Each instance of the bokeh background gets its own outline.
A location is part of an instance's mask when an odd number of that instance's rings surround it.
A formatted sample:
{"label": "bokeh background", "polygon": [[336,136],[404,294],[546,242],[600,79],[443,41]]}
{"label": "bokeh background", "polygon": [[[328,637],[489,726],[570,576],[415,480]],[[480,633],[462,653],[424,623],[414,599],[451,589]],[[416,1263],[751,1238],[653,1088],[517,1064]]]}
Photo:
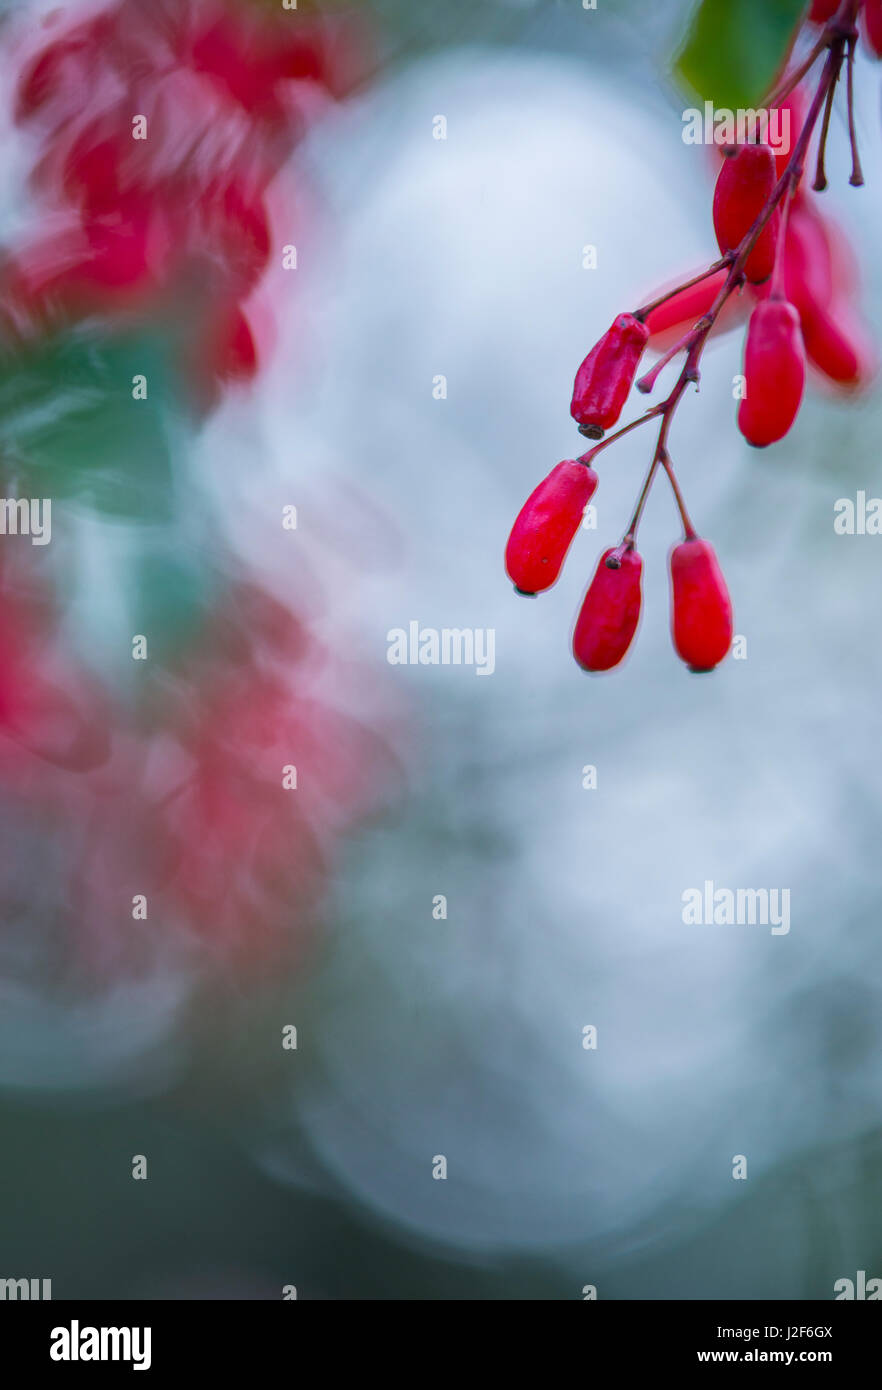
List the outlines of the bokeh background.
{"label": "bokeh background", "polygon": [[[878,933],[882,652],[878,537],[834,534],[835,499],[879,491],[879,393],[844,399],[815,385],[789,438],[769,451],[750,451],[733,425],[741,334],[710,344],[701,385],[679,410],[670,444],[694,523],[717,547],[748,656],[700,679],[687,674],[669,645],[665,554],[679,532],[670,491],[658,484],[642,524],[646,610],[632,657],[614,676],[590,680],[571,661],[570,626],[599,551],[619,539],[648,460],[643,431],[600,456],[597,530],[580,533],[559,585],[535,603],[513,596],[501,559],[511,521],[532,486],[579,441],[567,411],[574,368],[616,313],[713,258],[711,154],[681,141],[683,97],[669,71],[690,19],[688,3],[468,3],[300,9],[311,30],[280,80],[279,108],[228,78],[217,6],[157,5],[146,38],[133,23],[64,56],[95,82],[85,145],[44,110],[16,111],[15,80],[54,32],[48,6],[7,6],[0,38],[11,77],[3,120],[4,366],[0,423],[6,496],[53,497],[51,545],[4,536],[3,926],[0,941],[0,1277],[52,1278],[53,1298],[278,1298],[426,1299],[603,1298],[831,1298],[836,1278],[882,1275],[882,953]],[[844,121],[833,122],[827,200],[861,260],[863,318],[879,321],[880,67],[861,57],[856,73],[865,190],[850,190]],[[790,888],[791,930],[683,925],[681,893],[709,878],[719,886]],[[387,664],[387,632],[410,623],[496,630],[496,670]],[[157,122],[134,171],[98,138],[138,97]],[[149,81],[197,20],[213,38],[170,95]],[[234,54],[253,42],[256,10],[226,3]],[[146,371],[149,401],[132,401],[130,380]],[[148,661],[132,661],[132,635],[147,635]],[[732,1181],[733,1155],[747,1155],[748,1181]],[[298,766],[298,790],[280,789],[287,763]],[[131,1178],[136,1154],[147,1156],[148,1181]]]}

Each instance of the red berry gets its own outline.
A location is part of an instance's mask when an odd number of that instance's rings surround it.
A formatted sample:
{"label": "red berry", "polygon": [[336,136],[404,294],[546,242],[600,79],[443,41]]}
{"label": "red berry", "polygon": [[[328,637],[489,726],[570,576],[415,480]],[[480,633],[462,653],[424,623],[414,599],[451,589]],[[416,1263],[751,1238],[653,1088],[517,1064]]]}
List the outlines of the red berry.
{"label": "red berry", "polygon": [[618,316],[612,326],[584,359],[576,375],[570,413],[578,423],[581,432],[591,438],[600,438],[606,429],[617,422],[630,390],[649,334],[648,327],[628,312]]}
{"label": "red berry", "polygon": [[872,352],[861,329],[846,312],[842,306],[836,306],[835,313],[819,308],[802,320],[806,354],[810,363],[837,385],[848,388],[857,388],[864,384],[875,372],[875,363]]}
{"label": "red berry", "polygon": [[675,649],[682,660],[694,671],[710,671],[722,661],[730,649],[733,632],[731,601],[712,546],[704,539],[692,538],[677,545],[672,549],[669,559],[671,581],[672,633]]}
{"label": "red berry", "polygon": [[[576,660],[584,669],[595,673],[610,670],[622,661],[635,635],[641,612],[642,559],[634,548],[626,549],[623,553],[617,548],[607,550],[601,557],[582,604],[576,623],[573,640],[573,650]],[[611,556],[617,563],[612,568],[606,563]]]}
{"label": "red berry", "polygon": [[784,272],[787,297],[799,312],[806,356],[809,362],[838,387],[859,388],[875,373],[875,356],[849,303],[857,290],[855,270],[848,243],[836,226],[815,210],[811,202],[804,200],[791,208],[785,248]]}
{"label": "red berry", "polygon": [[820,307],[829,303],[834,291],[834,273],[829,238],[821,216],[806,203],[791,208],[784,251],[784,269],[787,298],[794,304],[803,320]]}
{"label": "red berry", "polygon": [[507,573],[519,592],[530,595],[549,589],[558,578],[564,560],[581,521],[586,506],[595,491],[598,481],[597,475],[590,467],[572,460],[565,460],[554,467],[549,474],[533,491],[518,515],[507,543],[505,559]]}
{"label": "red berry", "polygon": [[782,438],[789,430],[798,412],[804,388],[805,372],[805,356],[799,316],[793,305],[781,299],[769,299],[758,304],[751,317],[746,340],[744,370],[746,394],[739,407],[738,426],[747,441],[756,447],[764,447]]}
{"label": "red berry", "polygon": [[812,23],[823,24],[830,20],[835,14],[839,8],[840,0],[812,0],[808,18]]}
{"label": "red berry", "polygon": [[[763,144],[742,145],[735,154],[725,159],[716,182],[713,205],[713,222],[720,250],[725,252],[737,249],[762,211],[776,184],[775,158],[770,146]],[[773,271],[780,218],[777,209],[763,230],[748,258],[744,268],[746,279],[752,283],[760,283],[768,278]]]}
{"label": "red berry", "polygon": [[710,309],[727,278],[728,272],[725,267],[698,283],[678,292],[648,313],[645,320],[653,347],[658,345],[657,340],[673,330],[684,331],[690,327]]}
{"label": "red berry", "polygon": [[882,58],[882,0],[866,0],[861,14],[863,36],[865,43],[871,54],[877,58]]}

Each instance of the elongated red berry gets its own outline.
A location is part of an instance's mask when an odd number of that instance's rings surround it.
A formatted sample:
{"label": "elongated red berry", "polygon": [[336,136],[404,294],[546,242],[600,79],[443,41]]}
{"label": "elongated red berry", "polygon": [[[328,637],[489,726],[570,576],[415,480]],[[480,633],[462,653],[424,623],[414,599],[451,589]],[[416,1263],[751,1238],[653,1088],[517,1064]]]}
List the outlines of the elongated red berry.
{"label": "elongated red berry", "polygon": [[882,0],[866,0],[861,12],[862,32],[865,44],[871,54],[877,58],[882,58]]}
{"label": "elongated red berry", "polygon": [[584,359],[576,375],[570,413],[580,426],[581,432],[591,438],[600,438],[606,430],[617,422],[632,386],[649,333],[649,329],[629,312],[618,316],[611,327]]}
{"label": "elongated red berry", "polygon": [[[739,147],[737,153],[725,159],[716,182],[713,205],[713,222],[720,250],[726,252],[737,248],[758,218],[775,186],[776,180],[775,156],[767,144],[750,144]],[[746,279],[752,283],[761,283],[772,274],[780,220],[777,208],[760,236],[744,267]]]}
{"label": "elongated red berry", "polygon": [[791,207],[784,250],[784,273],[787,298],[797,309],[803,319],[829,304],[836,288],[830,238],[821,216],[807,203]]}
{"label": "elongated red berry", "polygon": [[833,385],[852,390],[864,385],[875,373],[875,354],[853,307],[859,288],[854,260],[845,236],[829,219],[819,213],[806,198],[791,208],[784,251],[784,273],[787,298],[799,312],[806,357]]}
{"label": "elongated red berry", "polygon": [[808,18],[812,22],[818,24],[827,23],[835,14],[842,0],[812,0]]}
{"label": "elongated red berry", "polygon": [[744,361],[745,395],[740,404],[738,415],[738,426],[747,441],[756,447],[764,447],[782,438],[789,430],[796,418],[803,394],[805,377],[805,354],[798,312],[792,304],[780,299],[768,299],[758,304],[752,314],[748,328]]}
{"label": "elongated red berry", "polygon": [[505,558],[507,572],[518,591],[531,595],[548,589],[557,580],[564,560],[581,521],[583,513],[597,486],[598,476],[590,467],[573,460],[565,460],[557,465],[530,495],[517,517],[507,544]]}
{"label": "elongated red berry", "polygon": [[723,660],[731,647],[733,631],[732,610],[728,591],[713,548],[705,539],[693,538],[674,546],[670,554],[672,638],[678,655],[694,671],[710,671]]}
{"label": "elongated red berry", "polygon": [[[639,623],[642,595],[641,591],[642,559],[634,548],[621,552],[617,549],[607,550],[601,557],[585,596],[576,622],[573,639],[573,650],[576,660],[583,669],[596,673],[607,671],[618,665],[627,653]],[[613,569],[606,563],[611,557],[620,562]]]}
{"label": "elongated red berry", "polygon": [[[673,340],[690,327],[710,309],[728,276],[728,269],[724,268],[694,285],[678,291],[648,313],[645,320],[649,335],[649,342],[652,347],[661,347],[669,334]],[[731,303],[732,297],[725,302]]]}
{"label": "elongated red berry", "polygon": [[857,322],[853,313],[841,305],[835,305],[828,311],[819,308],[803,319],[803,334],[807,358],[811,364],[837,386],[851,390],[859,389],[873,376],[876,366],[873,351],[862,328]]}

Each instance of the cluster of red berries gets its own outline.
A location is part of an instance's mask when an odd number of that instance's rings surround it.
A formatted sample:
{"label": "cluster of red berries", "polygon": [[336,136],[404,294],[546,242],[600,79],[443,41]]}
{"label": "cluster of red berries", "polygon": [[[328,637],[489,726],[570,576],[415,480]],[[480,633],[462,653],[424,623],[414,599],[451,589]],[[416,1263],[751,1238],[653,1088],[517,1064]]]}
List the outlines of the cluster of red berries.
{"label": "cluster of red berries", "polygon": [[[744,358],[745,391],[738,410],[738,427],[751,445],[762,448],[781,439],[794,423],[803,395],[808,365],[837,388],[852,392],[867,383],[876,371],[875,354],[857,315],[857,281],[853,257],[844,235],[822,211],[817,197],[806,187],[800,169],[783,213],[777,206],[743,268],[747,287],[756,303],[749,319]],[[787,156],[760,143],[726,150],[716,185],[713,208],[714,225],[721,252],[735,251],[752,226],[786,170]],[[650,345],[661,346],[710,311],[728,276],[727,267],[671,296],[645,316]],[[788,110],[793,128],[802,128],[807,104],[798,88],[780,104]],[[742,318],[745,306],[735,295],[727,304],[728,318],[713,325],[716,332]],[[773,277],[777,261],[781,275]]]}
{"label": "cluster of red berries", "polygon": [[[807,148],[822,108],[824,112],[813,190],[825,189],[824,155],[833,97],[842,67],[848,66],[848,112],[853,161],[851,184],[863,183],[854,132],[852,70],[860,0],[814,1],[808,19],[825,27],[806,58],[779,85],[767,106],[784,108],[799,134],[791,149],[777,152],[760,138],[724,149],[713,200],[713,225],[722,259],[640,309],[621,314],[582,362],[575,379],[570,411],[582,435],[601,442],[579,458],[562,461],[533,492],[516,519],[506,550],[506,571],[519,592],[533,596],[554,584],[598,481],[592,465],[597,454],[615,439],[648,420],[658,417],[661,428],[649,472],[623,540],[601,556],[576,621],[572,644],[577,663],[590,672],[604,672],[621,663],[634,638],[641,612],[642,561],[634,543],[646,496],[659,467],[669,476],[684,528],[684,539],[670,552],[672,635],[676,652],[692,671],[710,671],[726,657],[733,639],[732,607],[712,545],[697,535],[687,514],[666,445],[672,416],[688,385],[699,382],[699,358],[709,335],[734,319],[745,288],[755,299],[747,330],[738,427],[750,445],[763,448],[785,437],[795,420],[804,394],[807,361],[840,389],[862,386],[874,369],[873,356],[857,324],[853,303],[856,285],[851,261],[835,228],[824,218],[802,181]],[[684,369],[667,399],[606,439],[606,431],[617,424],[648,344],[659,347],[673,337],[673,344],[637,383],[639,391],[651,392],[661,371],[678,353],[685,353]],[[862,9],[862,31],[869,50],[882,58],[882,0],[866,0]],[[799,85],[821,53],[827,54],[821,82],[809,103]]]}
{"label": "cluster of red berries", "polygon": [[258,341],[253,308],[243,308],[269,263],[271,240],[266,190],[315,112],[354,77],[355,49],[342,25],[325,17],[220,0],[195,0],[185,5],[167,0],[121,0],[92,17],[71,24],[25,59],[15,95],[15,119],[41,135],[31,183],[53,232],[36,237],[5,258],[0,275],[3,337],[14,340],[95,314],[121,315],[147,311],[175,320],[188,375],[205,380],[250,379],[258,368]]}
{"label": "cluster of red berries", "polygon": [[[515,522],[506,551],[506,569],[518,592],[533,596],[553,586],[599,480],[595,471],[582,460],[566,460],[558,464],[531,494]],[[672,634],[677,653],[692,671],[709,671],[722,661],[732,644],[732,611],[728,592],[712,546],[689,530],[686,538],[672,549],[669,559],[672,603]],[[596,673],[608,671],[619,664],[630,647],[639,622],[642,599],[642,560],[633,542],[626,541],[602,554],[581,606],[573,637],[573,652],[582,669]],[[607,373],[601,379],[602,391],[614,389]],[[622,333],[621,318],[632,319],[622,315],[610,333]]]}

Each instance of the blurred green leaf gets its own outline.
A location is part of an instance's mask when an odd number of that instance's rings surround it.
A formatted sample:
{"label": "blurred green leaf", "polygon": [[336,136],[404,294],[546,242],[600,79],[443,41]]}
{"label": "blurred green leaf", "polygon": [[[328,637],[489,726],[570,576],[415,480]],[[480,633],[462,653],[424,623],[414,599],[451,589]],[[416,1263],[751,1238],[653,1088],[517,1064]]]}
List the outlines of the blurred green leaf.
{"label": "blurred green leaf", "polygon": [[711,100],[717,108],[752,109],[769,89],[786,54],[800,17],[806,9],[806,0],[701,0],[693,19],[685,44],[674,64],[675,74],[683,85],[704,100]]}
{"label": "blurred green leaf", "polygon": [[[135,521],[160,522],[170,520],[172,501],[171,437],[178,406],[166,352],[160,340],[143,335],[131,338],[106,338],[76,332],[44,341],[7,359],[0,374],[0,435],[4,446],[3,469],[5,486],[14,485],[18,494],[75,500],[104,513]],[[131,382],[137,373],[148,377],[148,399],[134,401]]]}

